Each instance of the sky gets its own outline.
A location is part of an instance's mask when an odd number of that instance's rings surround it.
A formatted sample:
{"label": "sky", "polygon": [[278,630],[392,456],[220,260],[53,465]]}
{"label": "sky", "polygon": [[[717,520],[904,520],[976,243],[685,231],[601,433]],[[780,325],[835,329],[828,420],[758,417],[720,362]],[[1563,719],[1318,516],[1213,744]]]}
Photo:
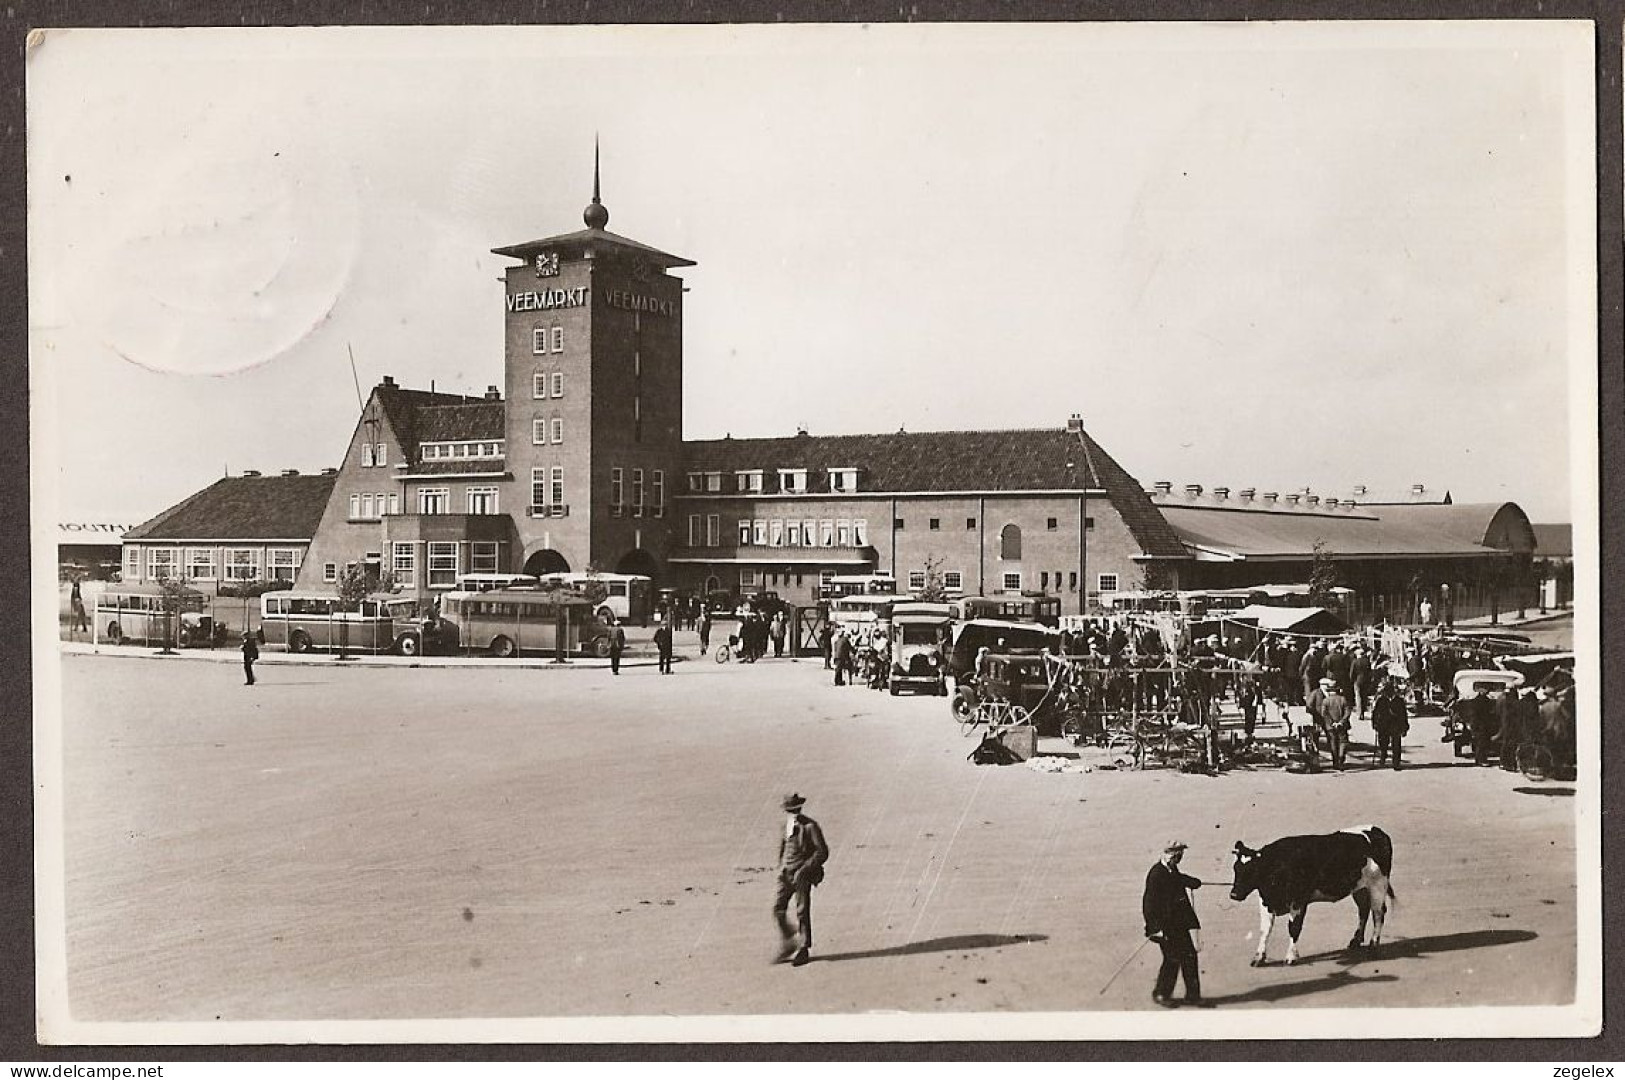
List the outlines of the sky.
{"label": "sky", "polygon": [[686,258],[684,429],[689,438],[1061,426],[1072,412],[1141,483],[1396,493],[1420,482],[1465,502],[1515,500],[1537,521],[1569,521],[1577,500],[1593,501],[1595,330],[1591,37],[1584,23],[259,29],[48,31],[28,54],[31,342],[35,448],[55,454],[55,513],[63,520],[142,521],[229,472],[337,465],[358,416],[357,396],[389,373],[402,385],[474,394],[502,381],[502,246],[580,229],[597,137],[610,230]]}

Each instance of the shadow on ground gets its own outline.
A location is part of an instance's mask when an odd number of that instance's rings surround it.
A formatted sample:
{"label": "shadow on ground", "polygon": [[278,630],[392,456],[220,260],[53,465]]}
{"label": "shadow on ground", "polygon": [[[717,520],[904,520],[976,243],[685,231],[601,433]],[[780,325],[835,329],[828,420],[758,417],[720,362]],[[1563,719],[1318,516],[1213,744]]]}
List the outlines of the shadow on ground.
{"label": "shadow on ground", "polygon": [[1399,959],[1412,959],[1442,953],[1499,946],[1535,940],[1539,936],[1532,930],[1480,930],[1386,941],[1376,950],[1367,949],[1336,954],[1337,962],[1345,966]]}
{"label": "shadow on ground", "polygon": [[1207,998],[1210,1003],[1217,1006],[1235,1005],[1252,1002],[1273,1003],[1303,996],[1334,991],[1363,985],[1398,981],[1398,976],[1382,974],[1361,978],[1350,972],[1340,971],[1315,978],[1289,983],[1278,983],[1261,986],[1243,993]]}
{"label": "shadow on ground", "polygon": [[1002,934],[972,934],[930,939],[887,948],[854,952],[814,955],[811,959],[815,961],[833,961],[889,957],[934,952],[950,952],[964,950],[1000,947],[1047,940],[1047,935],[1037,934],[1006,935]]}
{"label": "shadow on ground", "polygon": [[1514,787],[1512,791],[1522,794],[1552,797],[1571,797],[1575,795],[1575,789],[1559,787]]}

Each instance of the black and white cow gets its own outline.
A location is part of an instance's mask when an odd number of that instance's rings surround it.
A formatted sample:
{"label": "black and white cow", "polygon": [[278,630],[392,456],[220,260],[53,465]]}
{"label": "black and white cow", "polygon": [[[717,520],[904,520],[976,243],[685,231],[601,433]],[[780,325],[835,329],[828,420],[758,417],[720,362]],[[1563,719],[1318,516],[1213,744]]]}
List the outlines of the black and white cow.
{"label": "black and white cow", "polygon": [[1254,851],[1237,841],[1231,898],[1239,902],[1256,890],[1260,898],[1260,936],[1252,966],[1264,965],[1268,939],[1277,916],[1289,915],[1290,942],[1285,963],[1292,964],[1298,960],[1298,945],[1308,904],[1316,902],[1335,902],[1352,895],[1359,912],[1359,926],[1348,947],[1352,949],[1362,947],[1369,914],[1373,930],[1370,947],[1374,949],[1379,945],[1387,907],[1397,898],[1390,883],[1393,851],[1389,835],[1373,825],[1328,834],[1285,837]]}

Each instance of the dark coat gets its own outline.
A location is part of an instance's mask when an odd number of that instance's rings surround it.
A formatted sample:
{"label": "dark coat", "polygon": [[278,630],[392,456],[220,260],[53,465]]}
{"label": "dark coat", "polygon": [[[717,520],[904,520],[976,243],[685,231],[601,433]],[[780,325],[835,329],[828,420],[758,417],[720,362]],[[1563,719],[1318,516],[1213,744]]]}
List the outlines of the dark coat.
{"label": "dark coat", "polygon": [[820,826],[815,820],[797,812],[795,828],[792,833],[781,838],[779,863],[781,875],[794,882],[805,872],[809,874],[813,884],[822,879],[822,867],[829,857],[829,850]]}
{"label": "dark coat", "polygon": [[1142,902],[1142,909],[1147,937],[1158,933],[1196,929],[1200,926],[1187,890],[1200,887],[1201,882],[1170,867],[1159,861],[1148,871]]}
{"label": "dark coat", "polygon": [[663,657],[671,657],[673,649],[673,635],[668,623],[663,623],[655,632],[654,639],[659,655]]}
{"label": "dark coat", "polygon": [[1378,734],[1396,734],[1403,735],[1409,732],[1408,715],[1403,697],[1396,692],[1379,692],[1372,705],[1372,726]]}
{"label": "dark coat", "polygon": [[259,651],[257,643],[252,634],[244,637],[241,648],[244,660],[247,661],[254,661],[258,659],[259,655]]}

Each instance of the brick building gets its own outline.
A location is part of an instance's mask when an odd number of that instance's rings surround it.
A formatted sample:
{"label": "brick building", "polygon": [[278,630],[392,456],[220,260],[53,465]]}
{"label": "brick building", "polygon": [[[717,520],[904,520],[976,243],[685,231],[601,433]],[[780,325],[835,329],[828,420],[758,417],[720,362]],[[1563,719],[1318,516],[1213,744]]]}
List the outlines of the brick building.
{"label": "brick building", "polygon": [[1420,488],[1385,506],[1295,493],[1280,499],[1189,487],[1181,497],[1166,483],[1147,491],[1086,433],[1078,416],[1050,429],[693,440],[682,439],[684,282],[672,272],[695,263],[608,231],[596,174],[582,230],[493,249],[517,261],[504,272],[504,377],[479,398],[406,389],[386,375],[366,401],[298,564],[297,588],[328,592],[346,565],[359,564],[420,596],[449,586],[461,573],[599,570],[647,574],[661,586],[697,592],[770,590],[798,603],[815,599],[821,575],[887,571],[908,588],[934,567],[949,588],[971,596],[1032,592],[1061,597],[1063,613],[1089,610],[1102,593],[1145,588],[1190,588],[1307,580],[1315,540],[1324,541],[1352,572],[1396,587],[1426,570],[1445,580],[1460,567],[1528,554],[1533,538],[1518,508],[1455,507]]}

